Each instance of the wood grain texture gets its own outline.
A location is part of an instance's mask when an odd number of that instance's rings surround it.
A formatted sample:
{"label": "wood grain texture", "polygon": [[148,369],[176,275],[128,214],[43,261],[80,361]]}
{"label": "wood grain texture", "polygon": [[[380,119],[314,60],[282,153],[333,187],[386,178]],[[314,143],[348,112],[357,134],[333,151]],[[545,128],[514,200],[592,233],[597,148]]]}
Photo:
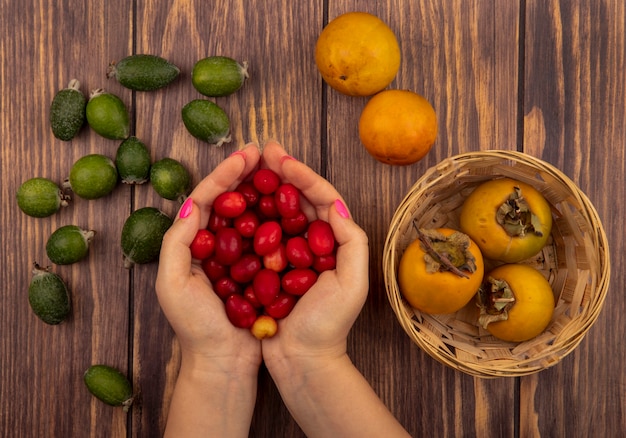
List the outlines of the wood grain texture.
{"label": "wood grain texture", "polygon": [[623,272],[624,236],[624,183],[625,161],[624,146],[626,114],[623,106],[626,101],[624,73],[626,46],[625,32],[626,12],[623,2],[588,2],[526,1],[525,53],[524,104],[524,150],[551,163],[562,170],[586,193],[597,210],[609,238],[612,267],[611,286],[601,315],[577,349],[562,361],[560,365],[534,376],[522,379],[520,390],[521,436],[593,436],[601,431],[604,436],[621,436],[626,429],[626,373],[616,370],[626,359],[626,350],[623,345],[626,305],[623,296],[625,278]]}
{"label": "wood grain texture", "polygon": [[[91,2],[40,0],[0,1],[0,164],[1,170],[0,267],[0,437],[148,437],[161,436],[179,363],[178,345],[153,293],[157,264],[141,265],[130,271],[123,269],[118,239],[123,222],[131,211],[150,204],[174,216],[179,204],[159,198],[150,186],[121,186],[111,195],[96,201],[73,199],[71,206],[48,219],[28,218],[15,207],[15,190],[28,177],[45,176],[61,183],[75,160],[89,152],[114,156],[118,143],[100,137],[86,127],[72,143],[55,140],[49,128],[48,109],[54,93],[76,76],[84,93],[100,86],[120,96],[131,111],[133,133],[146,143],[154,160],[169,156],[187,165],[196,183],[220,161],[247,142],[277,139],[295,156],[329,179],[342,193],[353,216],[367,232],[370,240],[370,294],[349,338],[349,356],[412,436],[547,437],[619,436],[626,428],[626,375],[618,365],[626,361],[626,349],[621,341],[626,327],[626,279],[623,262],[624,181],[626,10],[622,1],[544,0],[507,1],[471,0],[300,2],[281,0],[244,1],[158,0]],[[437,362],[414,345],[403,332],[387,302],[381,268],[381,255],[389,221],[402,197],[426,169],[452,154],[484,149],[519,149],[552,163],[579,184],[597,208],[611,242],[612,282],[602,315],[578,348],[557,366],[525,378],[482,380],[464,375]],[[401,44],[402,64],[392,88],[409,88],[429,98],[438,113],[439,135],[435,147],[423,161],[408,167],[392,167],[377,162],[359,145],[357,123],[366,99],[343,96],[323,84],[314,64],[313,49],[318,34],[329,19],[353,9],[376,13],[392,27]],[[250,81],[233,96],[215,99],[232,117],[233,142],[220,149],[198,142],[186,132],[179,115],[183,104],[200,96],[191,85],[190,73],[196,60],[217,53],[250,62]],[[89,258],[73,266],[53,266],[71,288],[73,309],[71,319],[58,327],[46,326],[33,315],[25,299],[33,260],[46,265],[45,240],[54,229],[70,222],[98,231]],[[150,93],[131,92],[104,76],[107,63],[133,53],[156,53],[181,66],[181,76],[166,88]],[[116,366],[127,374],[141,394],[129,416],[94,399],[81,383],[84,370],[96,361]],[[267,371],[262,367],[250,437],[305,436],[291,417]]]}

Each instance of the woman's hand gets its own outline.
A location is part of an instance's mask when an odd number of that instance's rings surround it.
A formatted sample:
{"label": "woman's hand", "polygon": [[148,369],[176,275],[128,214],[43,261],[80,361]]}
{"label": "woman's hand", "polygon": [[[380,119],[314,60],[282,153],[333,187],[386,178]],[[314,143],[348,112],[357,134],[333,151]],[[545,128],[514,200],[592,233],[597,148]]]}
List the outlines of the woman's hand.
{"label": "woman's hand", "polygon": [[308,437],[349,436],[371,436],[408,437],[406,432],[393,416],[349,358],[346,349],[348,334],[362,308],[368,294],[368,240],[366,234],[351,218],[340,195],[330,183],[303,164],[291,159],[277,143],[268,143],[263,150],[263,165],[277,172],[282,180],[299,188],[305,198],[304,209],[309,220],[318,218],[329,222],[338,243],[336,269],[321,273],[317,281],[300,299],[290,314],[280,321],[276,336],[262,341],[263,359],[287,407]]}
{"label": "woman's hand", "polygon": [[212,204],[220,193],[233,189],[257,167],[260,157],[257,145],[250,145],[225,160],[195,188],[181,208],[175,222],[163,238],[156,284],[157,296],[162,309],[176,334],[181,350],[181,365],[169,410],[165,436],[179,437],[210,436],[248,436],[256,395],[258,370],[262,360],[260,342],[253,337],[249,331],[236,328],[230,323],[226,315],[223,302],[215,293],[198,260],[192,260],[190,246],[198,230],[207,226]]}
{"label": "woman's hand", "polygon": [[339,357],[345,354],[347,336],[365,301],[368,290],[368,241],[365,232],[352,220],[341,196],[331,184],[304,164],[291,158],[280,145],[270,141],[263,148],[262,167],[268,167],[277,173],[283,182],[288,182],[299,188],[304,197],[302,207],[309,220],[318,218],[330,223],[338,244],[336,269],[322,273],[313,287],[300,299],[291,313],[284,319],[279,321],[278,333],[273,337],[264,340],[262,344],[264,361],[270,370],[277,361],[302,359],[301,365],[305,366],[308,360],[314,358]]}
{"label": "woman's hand", "polygon": [[190,249],[191,242],[199,229],[206,228],[213,202],[220,193],[234,189],[259,163],[259,151],[257,145],[250,145],[241,151],[235,153],[217,166],[214,171],[198,184],[182,207],[176,220],[163,239],[156,285],[157,294],[161,307],[177,336],[183,356],[188,355],[200,358],[238,362],[246,360],[258,368],[261,361],[260,344],[252,337],[248,331],[236,329],[227,319],[221,299],[214,293],[211,283],[203,271],[199,260],[192,260]]}

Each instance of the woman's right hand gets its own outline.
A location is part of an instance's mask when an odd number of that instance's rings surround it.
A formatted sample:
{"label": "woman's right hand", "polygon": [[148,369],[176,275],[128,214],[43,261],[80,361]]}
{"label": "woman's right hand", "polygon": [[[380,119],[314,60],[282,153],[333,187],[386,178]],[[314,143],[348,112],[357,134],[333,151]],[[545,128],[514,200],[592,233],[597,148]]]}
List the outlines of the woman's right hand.
{"label": "woman's right hand", "polygon": [[304,197],[303,209],[309,220],[321,219],[330,223],[338,245],[336,269],[323,272],[315,284],[298,302],[291,313],[279,323],[278,333],[273,337],[263,340],[262,345],[264,361],[272,373],[273,365],[286,361],[300,360],[305,367],[308,360],[342,357],[346,352],[346,339],[365,301],[368,291],[368,241],[365,232],[352,220],[341,196],[331,184],[304,164],[290,157],[278,143],[270,142],[263,147],[262,165],[276,172],[284,182],[289,182],[298,188]]}

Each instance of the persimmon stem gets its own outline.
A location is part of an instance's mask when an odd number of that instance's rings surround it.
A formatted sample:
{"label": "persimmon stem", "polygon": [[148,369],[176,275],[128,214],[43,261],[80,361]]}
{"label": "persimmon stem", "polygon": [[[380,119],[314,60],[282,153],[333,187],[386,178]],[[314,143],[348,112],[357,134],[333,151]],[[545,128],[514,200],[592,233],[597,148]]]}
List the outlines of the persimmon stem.
{"label": "persimmon stem", "polygon": [[446,255],[436,251],[434,247],[430,238],[423,233],[415,223],[413,224],[417,232],[418,238],[424,246],[427,253],[431,255],[435,259],[439,261],[447,270],[461,277],[470,279],[468,275],[456,267],[449,259]]}

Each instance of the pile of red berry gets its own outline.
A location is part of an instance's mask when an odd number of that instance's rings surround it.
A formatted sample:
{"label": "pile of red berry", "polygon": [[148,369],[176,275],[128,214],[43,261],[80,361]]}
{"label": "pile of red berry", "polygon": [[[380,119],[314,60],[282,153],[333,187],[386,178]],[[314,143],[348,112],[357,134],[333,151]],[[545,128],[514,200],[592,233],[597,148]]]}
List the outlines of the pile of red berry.
{"label": "pile of red berry", "polygon": [[277,329],[276,320],[286,317],[294,307],[299,297],[306,293],[315,282],[321,272],[336,268],[336,241],[330,225],[321,219],[309,221],[301,209],[302,194],[293,184],[281,182],[279,176],[271,169],[258,169],[250,181],[241,182],[235,190],[222,193],[215,199],[207,228],[199,230],[191,246],[192,257],[202,260],[202,267],[212,284],[215,292],[224,302],[227,315],[233,325],[242,328],[249,328],[257,338],[273,336]]}

